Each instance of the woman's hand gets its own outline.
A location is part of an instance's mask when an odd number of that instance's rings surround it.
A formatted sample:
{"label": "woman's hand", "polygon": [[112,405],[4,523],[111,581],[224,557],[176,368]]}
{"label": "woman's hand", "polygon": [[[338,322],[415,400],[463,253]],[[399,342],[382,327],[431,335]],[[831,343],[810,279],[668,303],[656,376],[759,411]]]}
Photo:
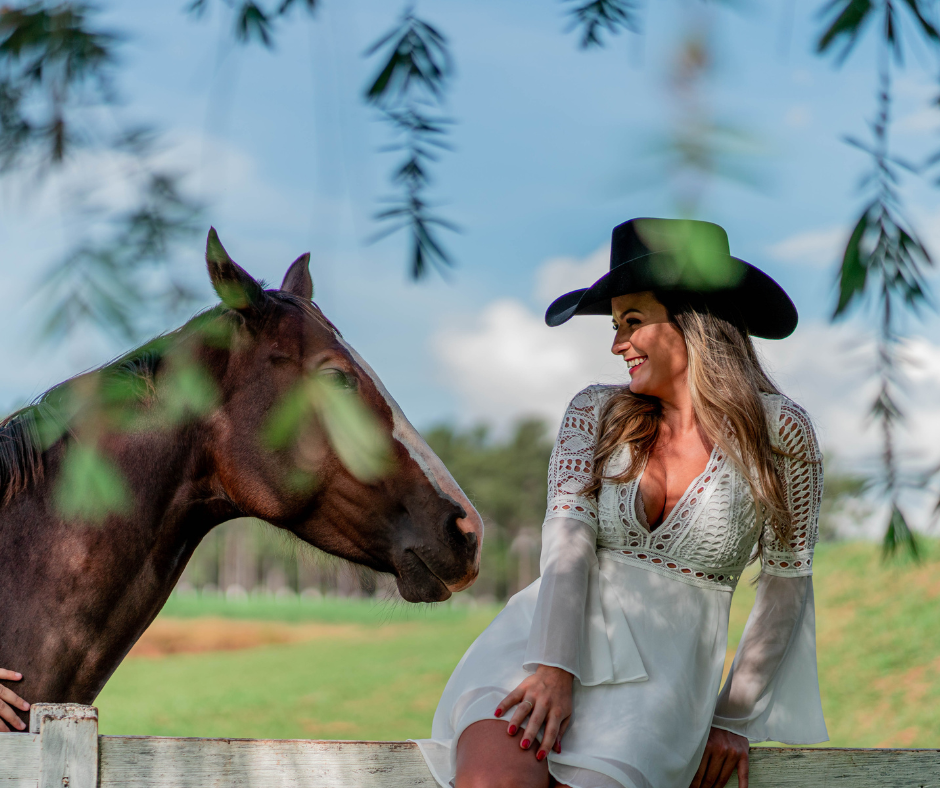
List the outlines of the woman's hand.
{"label": "woman's hand", "polygon": [[522,749],[527,749],[535,742],[537,733],[544,723],[545,727],[540,747],[535,756],[541,762],[547,755],[550,748],[554,747],[556,752],[560,752],[560,741],[569,723],[572,710],[573,675],[565,670],[551,666],[539,665],[535,673],[522,681],[519,686],[503,699],[494,713],[499,718],[509,707],[517,706],[506,732],[513,737],[522,726],[523,722],[528,718],[520,743]]}
{"label": "woman's hand", "polygon": [[722,729],[711,727],[702,761],[689,788],[723,788],[737,767],[739,788],[748,788],[748,762],[749,742],[747,738]]}
{"label": "woman's hand", "polygon": [[[0,732],[10,732],[10,726],[17,730],[23,730],[26,726],[17,715],[13,707],[26,711],[30,709],[30,705],[11,690],[6,687],[0,686]],[[11,681],[18,681],[23,677],[20,673],[0,668],[0,680]]]}

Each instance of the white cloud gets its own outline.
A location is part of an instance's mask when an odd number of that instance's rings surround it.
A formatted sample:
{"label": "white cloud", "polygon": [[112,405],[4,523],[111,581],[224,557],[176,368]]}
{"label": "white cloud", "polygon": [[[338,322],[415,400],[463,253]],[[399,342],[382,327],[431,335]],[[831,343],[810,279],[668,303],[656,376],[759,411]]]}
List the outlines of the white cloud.
{"label": "white cloud", "polygon": [[460,402],[462,417],[469,421],[483,421],[503,426],[521,416],[537,414],[557,425],[570,398],[583,387],[594,382],[619,382],[626,379],[626,371],[622,361],[610,354],[609,347],[612,337],[608,321],[600,317],[576,318],[558,328],[547,328],[541,316],[519,301],[507,299],[489,304],[474,325],[441,331],[434,339],[433,348],[446,382]]}
{"label": "white cloud", "polygon": [[562,257],[552,258],[544,262],[536,272],[535,297],[541,302],[549,303],[559,296],[572,290],[590,285],[609,270],[610,245],[606,244],[584,258]]}
{"label": "white cloud", "polygon": [[800,232],[767,247],[767,252],[777,260],[819,267],[828,267],[840,258],[849,232],[844,226],[832,227]]}

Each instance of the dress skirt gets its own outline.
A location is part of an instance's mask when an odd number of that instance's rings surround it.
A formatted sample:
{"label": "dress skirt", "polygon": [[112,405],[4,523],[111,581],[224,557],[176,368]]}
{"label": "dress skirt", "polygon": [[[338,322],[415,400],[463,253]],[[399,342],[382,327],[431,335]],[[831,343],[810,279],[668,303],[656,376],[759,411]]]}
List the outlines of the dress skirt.
{"label": "dress skirt", "polygon": [[[560,782],[576,788],[688,788],[698,768],[714,715],[726,653],[731,591],[693,586],[633,564],[617,562],[615,553],[600,549],[597,560],[606,608],[616,604],[620,609],[607,619],[621,631],[616,636],[632,638],[643,667],[632,679],[586,686],[574,680],[572,719],[561,743],[562,753],[548,752],[548,770]],[[541,578],[514,596],[465,654],[448,682],[434,716],[431,739],[416,741],[434,777],[445,788],[453,785],[457,742],[463,730],[477,721],[495,719],[497,704],[529,674],[523,666],[540,587]],[[504,721],[512,715],[506,709]]]}

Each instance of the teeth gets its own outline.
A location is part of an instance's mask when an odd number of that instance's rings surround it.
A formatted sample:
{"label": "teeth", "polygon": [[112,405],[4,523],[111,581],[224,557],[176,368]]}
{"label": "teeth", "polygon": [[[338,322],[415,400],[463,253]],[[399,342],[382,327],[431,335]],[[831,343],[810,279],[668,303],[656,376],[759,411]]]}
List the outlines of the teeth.
{"label": "teeth", "polygon": [[637,357],[627,361],[628,369],[631,369],[646,360],[647,357]]}

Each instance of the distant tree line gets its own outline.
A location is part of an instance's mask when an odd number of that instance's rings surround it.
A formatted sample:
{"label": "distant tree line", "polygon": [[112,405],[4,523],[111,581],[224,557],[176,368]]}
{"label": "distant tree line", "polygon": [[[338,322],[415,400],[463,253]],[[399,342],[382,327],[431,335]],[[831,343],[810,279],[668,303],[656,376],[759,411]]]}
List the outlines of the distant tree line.
{"label": "distant tree line", "polygon": [[[486,529],[480,577],[468,593],[478,599],[503,601],[539,577],[540,532],[546,506],[548,465],[554,436],[546,423],[533,417],[519,421],[503,434],[482,425],[462,429],[448,423],[427,430],[424,436],[484,517]],[[323,554],[259,521],[242,519],[213,530],[196,551],[181,580],[181,589],[240,596],[244,594],[370,596],[395,598],[395,585],[391,578]],[[827,461],[825,488],[820,525],[821,541],[833,541],[853,534],[859,522],[871,516],[872,509],[863,496],[865,479],[843,471],[837,463]]]}

